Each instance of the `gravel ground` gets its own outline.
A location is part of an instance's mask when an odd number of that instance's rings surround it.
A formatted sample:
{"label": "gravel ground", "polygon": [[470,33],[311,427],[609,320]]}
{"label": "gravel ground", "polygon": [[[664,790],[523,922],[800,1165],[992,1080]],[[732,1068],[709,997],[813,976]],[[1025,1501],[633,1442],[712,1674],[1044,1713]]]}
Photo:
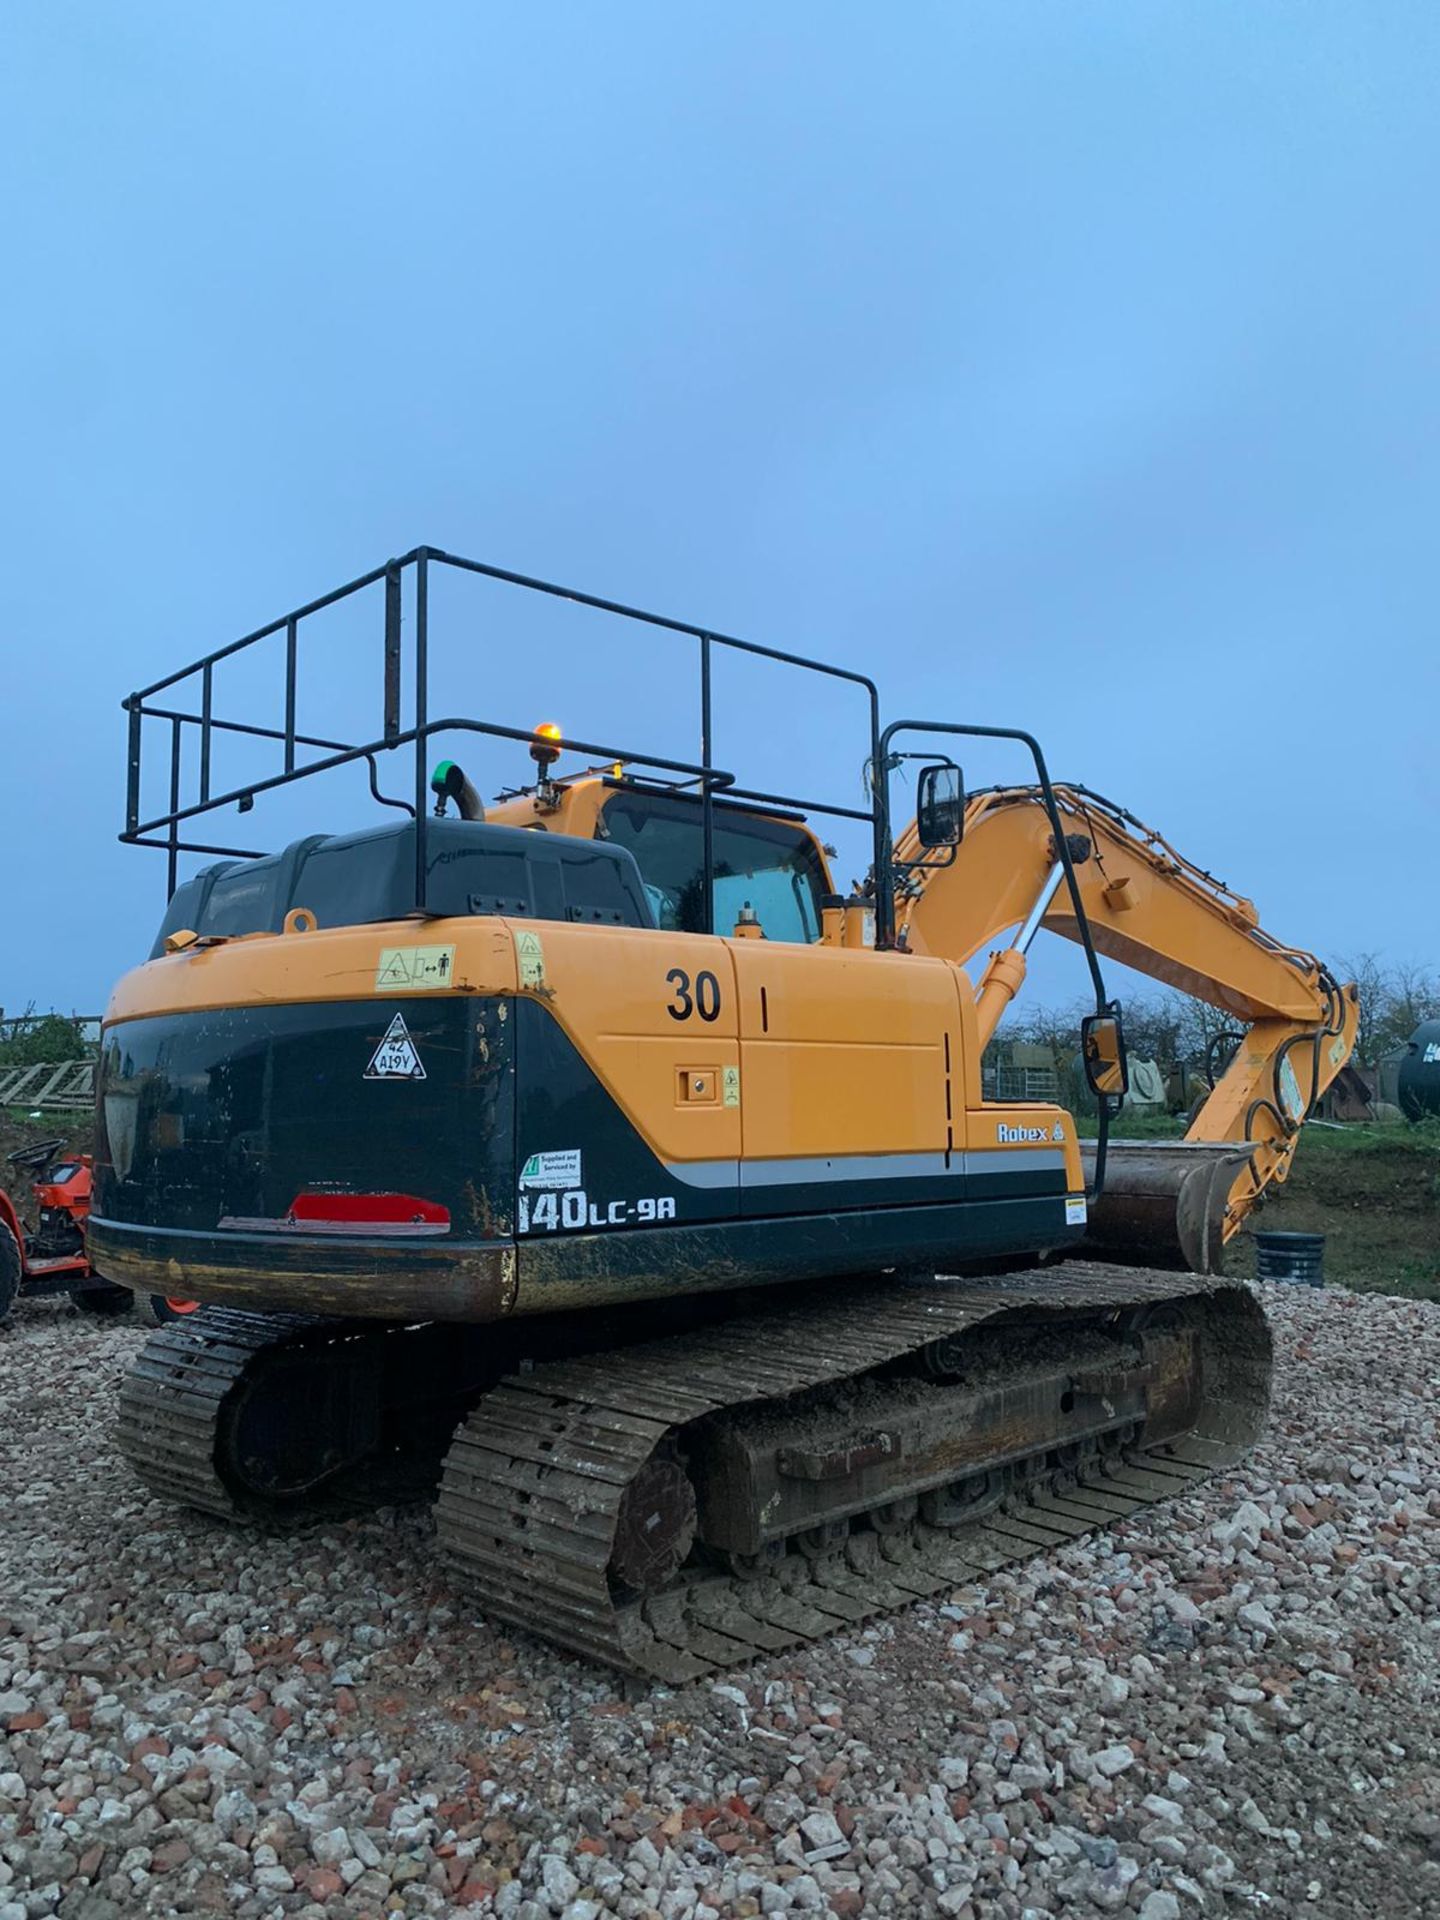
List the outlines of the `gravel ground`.
{"label": "gravel ground", "polygon": [[1270,1290],[1280,1372],[1269,1434],[1246,1470],[1094,1539],[843,1638],[684,1690],[642,1693],[476,1618],[429,1569],[429,1517],[409,1509],[283,1539],[246,1537],[142,1495],[111,1444],[116,1383],[143,1336],[41,1303],[23,1307],[0,1339],[0,1920],[224,1913],[246,1920],[472,1912],[515,1917],[906,1913],[1021,1920],[1044,1914],[1404,1916],[1440,1914],[1436,1377],[1440,1377],[1440,1307],[1385,1298]]}

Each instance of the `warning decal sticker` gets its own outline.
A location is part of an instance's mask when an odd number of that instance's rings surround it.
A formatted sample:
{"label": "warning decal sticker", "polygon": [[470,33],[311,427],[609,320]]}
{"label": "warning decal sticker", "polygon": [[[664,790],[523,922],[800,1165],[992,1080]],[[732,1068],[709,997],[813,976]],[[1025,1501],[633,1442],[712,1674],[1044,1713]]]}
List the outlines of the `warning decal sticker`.
{"label": "warning decal sticker", "polygon": [[517,957],[520,986],[524,989],[539,989],[545,986],[545,967],[543,945],[540,935],[532,931],[522,929],[515,932],[515,948]]}
{"label": "warning decal sticker", "polygon": [[416,991],[440,989],[450,985],[453,972],[455,948],[452,944],[381,949],[375,980],[375,991]]}
{"label": "warning decal sticker", "polygon": [[396,1013],[383,1039],[372,1057],[363,1077],[367,1080],[394,1078],[423,1081],[427,1076],[402,1015]]}

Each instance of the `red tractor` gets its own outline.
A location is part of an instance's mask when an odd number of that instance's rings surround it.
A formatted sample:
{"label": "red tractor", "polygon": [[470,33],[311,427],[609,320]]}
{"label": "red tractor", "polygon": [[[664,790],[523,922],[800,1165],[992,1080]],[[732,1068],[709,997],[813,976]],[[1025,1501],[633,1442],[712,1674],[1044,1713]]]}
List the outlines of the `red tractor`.
{"label": "red tractor", "polygon": [[[115,1286],[94,1270],[86,1252],[84,1226],[91,1204],[91,1156],[64,1157],[65,1141],[57,1137],[26,1146],[6,1156],[6,1164],[32,1173],[38,1224],[33,1231],[26,1229],[8,1193],[0,1185],[0,1322],[6,1318],[17,1297],[39,1297],[68,1294],[78,1310],[99,1315],[123,1313],[134,1307],[136,1296],[126,1288]],[[156,1321],[172,1320],[194,1310],[194,1303],[155,1296],[148,1302]]]}

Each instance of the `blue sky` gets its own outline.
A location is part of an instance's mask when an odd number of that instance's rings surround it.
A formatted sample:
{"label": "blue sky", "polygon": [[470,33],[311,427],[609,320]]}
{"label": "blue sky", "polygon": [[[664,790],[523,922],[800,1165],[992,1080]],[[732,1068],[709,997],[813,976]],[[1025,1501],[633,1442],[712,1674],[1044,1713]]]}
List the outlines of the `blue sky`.
{"label": "blue sky", "polygon": [[[0,1004],[93,1008],[148,944],[163,906],[163,856],[118,847],[125,770],[121,696],[173,666],[421,540],[874,671],[890,711],[1022,725],[1042,735],[1054,770],[1111,793],[1256,900],[1275,933],[1333,956],[1368,949],[1429,962],[1440,945],[1433,839],[1437,808],[1436,526],[1440,524],[1440,257],[1433,241],[1440,16],[1432,6],[1209,4],[650,6],[80,6],[17,0],[0,19],[5,297],[2,301],[5,749],[0,774],[9,937],[0,951]],[[696,713],[677,652],[483,594],[436,608],[437,704],[694,752]],[[718,757],[759,783],[855,798],[864,744],[857,711],[778,676],[723,687]],[[324,734],[376,730],[379,613],[331,622],[304,663],[302,721]],[[353,781],[225,822],[262,845],[371,818]],[[482,789],[520,775],[521,762],[470,753]],[[263,684],[236,676],[232,704],[263,718]],[[1062,996],[1080,977],[1050,965],[1040,989]],[[976,782],[1023,769],[973,755]]]}

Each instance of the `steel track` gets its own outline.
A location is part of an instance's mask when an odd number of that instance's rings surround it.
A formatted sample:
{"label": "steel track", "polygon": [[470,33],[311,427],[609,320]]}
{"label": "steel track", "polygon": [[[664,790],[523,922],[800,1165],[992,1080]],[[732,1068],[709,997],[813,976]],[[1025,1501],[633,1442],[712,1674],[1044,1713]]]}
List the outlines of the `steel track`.
{"label": "steel track", "polygon": [[[1268,1391],[1269,1337],[1257,1301],[1247,1289],[1210,1280],[1073,1263],[980,1282],[869,1279],[807,1289],[696,1331],[537,1365],[482,1393],[449,1447],[436,1516],[442,1557],[490,1616],[537,1632],[583,1656],[670,1684],[822,1637],[1115,1521],[1237,1459],[1258,1433]],[[764,1577],[743,1577],[706,1564],[687,1564],[665,1590],[641,1598],[618,1586],[611,1564],[627,1492],[656,1455],[682,1447],[694,1425],[723,1410],[758,1410],[912,1356],[933,1342],[1006,1320],[1078,1327],[1183,1302],[1199,1317],[1203,1398],[1196,1426],[1183,1436],[1082,1462],[1077,1472],[1015,1471],[1002,1503],[966,1526],[854,1527],[838,1552],[790,1552]],[[305,1497],[269,1503],[244,1488],[243,1464],[227,1459],[227,1411],[294,1347],[355,1338],[390,1343],[408,1330],[209,1308],[150,1338],[121,1390],[119,1440],[130,1465],[154,1492],[230,1522],[296,1524],[424,1493],[427,1475],[402,1459],[352,1463]],[[534,1322],[535,1342],[544,1349],[545,1322]]]}
{"label": "steel track", "polygon": [[[242,1392],[264,1387],[266,1370],[298,1348],[335,1343],[377,1342],[394,1349],[433,1330],[329,1320],[314,1316],[205,1307],[198,1314],[153,1333],[120,1388],[117,1436],[121,1450],[138,1477],[157,1494],[231,1522],[284,1527],[337,1518],[425,1495],[437,1480],[442,1448],[417,1449],[409,1456],[388,1445],[377,1455],[343,1462],[326,1482],[300,1495],[273,1500],[246,1488],[244,1462],[229,1458],[230,1430],[226,1418]],[[437,1381],[436,1402],[455,1399],[450,1383]],[[453,1408],[456,1419],[474,1393]]]}
{"label": "steel track", "polygon": [[[1259,1431],[1268,1393],[1269,1337],[1258,1303],[1249,1290],[1209,1280],[1075,1263],[984,1282],[845,1283],[741,1321],[512,1375],[480,1399],[450,1448],[436,1510],[442,1556],[488,1614],[619,1669],[673,1684],[828,1635],[1089,1532],[1178,1491],[1240,1457]],[[1022,1476],[998,1507],[967,1527],[941,1528],[916,1520],[900,1531],[852,1530],[842,1550],[816,1556],[793,1550],[763,1578],[688,1566],[660,1593],[641,1597],[618,1588],[610,1567],[625,1495],[656,1450],[682,1446],[687,1428],[723,1409],[750,1408],[849,1379],[1002,1317],[1080,1323],[1181,1301],[1194,1302],[1201,1326],[1203,1398],[1195,1428],[1158,1446],[1092,1459],[1077,1473]]]}
{"label": "steel track", "polygon": [[295,1314],[265,1316],[219,1308],[206,1308],[191,1321],[167,1326],[150,1336],[120,1389],[117,1439],[132,1469],[155,1492],[224,1519],[243,1519],[247,1512],[218,1468],[215,1439],[226,1401],[246,1371],[265,1356],[300,1339],[322,1323]]}

